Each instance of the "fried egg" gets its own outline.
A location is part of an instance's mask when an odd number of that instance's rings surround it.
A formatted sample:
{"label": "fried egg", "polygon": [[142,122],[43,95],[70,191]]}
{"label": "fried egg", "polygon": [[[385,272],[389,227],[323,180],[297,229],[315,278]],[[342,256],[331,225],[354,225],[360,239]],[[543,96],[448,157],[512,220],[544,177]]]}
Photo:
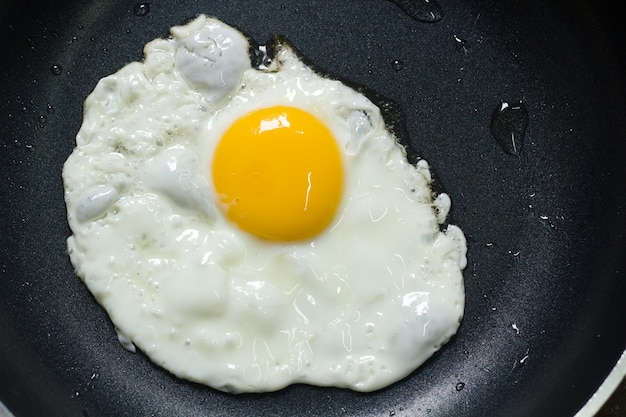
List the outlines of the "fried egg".
{"label": "fried egg", "polygon": [[372,392],[400,380],[415,370],[456,333],[464,312],[464,288],[462,272],[466,264],[466,243],[460,228],[444,223],[451,203],[447,194],[433,194],[428,162],[407,163],[406,152],[386,126],[380,110],[367,96],[308,67],[288,41],[275,41],[270,59],[253,65],[253,52],[263,51],[235,29],[214,18],[201,15],[189,23],[171,29],[171,37],[150,42],[145,46],[143,62],[133,62],[100,81],[85,101],[83,123],[77,135],[75,149],[64,164],[63,174],[68,220],[72,233],[67,242],[69,255],[76,272],[111,319],[125,347],[136,347],[156,364],[183,378],[233,393],[276,391],[294,382]]}

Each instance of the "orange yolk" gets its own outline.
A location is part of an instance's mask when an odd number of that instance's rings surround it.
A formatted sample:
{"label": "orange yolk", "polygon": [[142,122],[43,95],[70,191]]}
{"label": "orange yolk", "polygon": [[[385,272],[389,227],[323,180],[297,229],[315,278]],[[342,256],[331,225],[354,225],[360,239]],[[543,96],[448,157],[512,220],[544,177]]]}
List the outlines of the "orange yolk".
{"label": "orange yolk", "polygon": [[340,201],[343,182],[342,160],[336,140],[328,128],[319,120],[308,112],[293,107],[277,106],[254,111],[235,121],[223,135],[215,150],[212,166],[213,181],[222,207],[228,218],[242,229],[260,237],[273,240],[297,240],[314,236],[326,228],[333,218]]}

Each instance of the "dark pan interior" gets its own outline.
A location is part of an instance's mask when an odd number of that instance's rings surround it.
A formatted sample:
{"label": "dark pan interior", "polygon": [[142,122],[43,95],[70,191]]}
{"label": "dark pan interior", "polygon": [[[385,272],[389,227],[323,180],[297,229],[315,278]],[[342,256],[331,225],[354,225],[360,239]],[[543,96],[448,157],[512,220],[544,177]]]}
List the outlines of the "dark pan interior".
{"label": "dark pan interior", "polygon": [[[386,0],[240,1],[153,0],[142,10],[138,1],[0,1],[0,164],[2,168],[0,222],[0,398],[18,416],[248,416],[252,415],[439,416],[572,416],[596,390],[626,347],[626,265],[625,248],[626,172],[624,56],[617,31],[606,18],[619,12],[602,2],[556,1],[439,0],[445,17],[438,23],[423,23],[410,18],[395,4]],[[402,105],[411,139],[410,154],[428,159],[453,202],[452,221],[465,231],[469,248],[466,282],[466,315],[457,336],[413,375],[380,392],[365,394],[336,389],[296,385],[272,394],[233,396],[183,381],[152,365],[144,355],[127,353],[118,342],[111,323],[72,270],[64,248],[69,231],[65,218],[61,172],[81,122],[82,102],[100,78],[118,70],[124,63],[141,59],[143,44],[201,12],[216,16],[248,33],[261,43],[275,33],[283,34],[319,67],[377,91]],[[520,156],[507,155],[494,140],[489,129],[492,114],[501,101],[523,101],[530,118]],[[393,60],[402,60],[402,69],[393,69]]]}

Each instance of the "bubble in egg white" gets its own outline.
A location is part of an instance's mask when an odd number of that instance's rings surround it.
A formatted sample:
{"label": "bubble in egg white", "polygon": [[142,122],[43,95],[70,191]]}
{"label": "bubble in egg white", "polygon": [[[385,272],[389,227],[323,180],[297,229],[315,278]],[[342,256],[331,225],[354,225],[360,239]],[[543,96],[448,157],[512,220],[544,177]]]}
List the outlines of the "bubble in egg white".
{"label": "bubble in egg white", "polygon": [[[131,351],[135,346],[153,361],[178,376],[229,392],[275,391],[293,383],[343,387],[359,391],[378,390],[409,375],[455,334],[463,316],[464,294],[462,271],[466,264],[466,245],[462,231],[454,225],[444,226],[451,202],[447,194],[432,195],[429,165],[421,159],[416,165],[408,164],[404,150],[387,129],[378,107],[362,94],[337,81],[320,75],[304,64],[288,43],[278,41],[271,64],[253,69],[249,56],[250,43],[238,31],[216,19],[202,15],[186,25],[173,28],[171,38],[154,40],[145,46],[145,61],[132,63],[100,81],[85,102],[84,120],[76,138],[77,146],[64,165],[63,176],[69,224],[73,234],[68,239],[68,250],[74,269],[113,321],[122,344]],[[302,240],[270,241],[240,230],[220,209],[210,170],[217,143],[231,124],[251,111],[274,106],[288,106],[308,111],[330,129],[340,149],[344,173],[341,201],[331,222],[320,234]]]}

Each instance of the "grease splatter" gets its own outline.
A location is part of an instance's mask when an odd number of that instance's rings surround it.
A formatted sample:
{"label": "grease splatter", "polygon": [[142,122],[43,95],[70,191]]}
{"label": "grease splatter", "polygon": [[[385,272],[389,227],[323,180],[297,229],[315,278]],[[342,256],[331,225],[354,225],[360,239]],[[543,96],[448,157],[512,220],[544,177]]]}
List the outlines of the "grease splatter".
{"label": "grease splatter", "polygon": [[490,126],[491,133],[501,147],[507,154],[515,156],[519,155],[524,142],[524,137],[529,118],[527,109],[522,101],[515,103],[509,103],[503,100],[493,113]]}
{"label": "grease splatter", "polygon": [[443,17],[443,11],[440,5],[434,0],[389,0],[396,4],[400,9],[410,17],[418,21],[429,23],[439,22]]}

